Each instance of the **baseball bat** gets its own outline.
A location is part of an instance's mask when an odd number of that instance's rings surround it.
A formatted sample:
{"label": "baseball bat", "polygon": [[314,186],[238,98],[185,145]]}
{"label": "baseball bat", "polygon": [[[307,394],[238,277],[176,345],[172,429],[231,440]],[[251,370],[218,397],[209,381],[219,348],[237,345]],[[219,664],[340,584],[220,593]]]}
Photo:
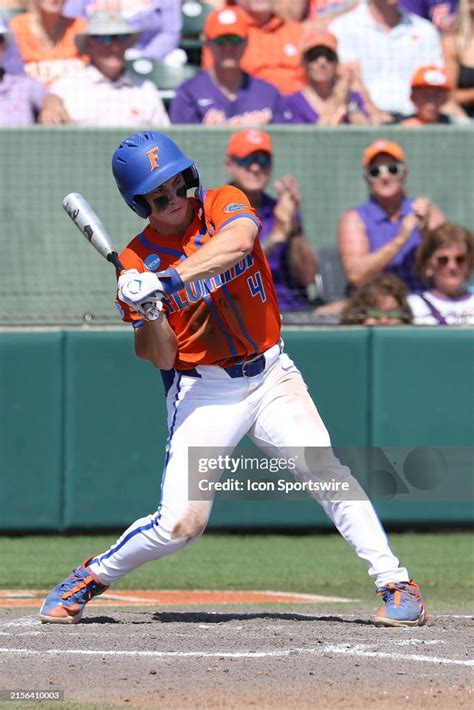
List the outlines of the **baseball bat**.
{"label": "baseball bat", "polygon": [[[70,193],[63,198],[63,208],[81,233],[98,252],[108,261],[114,265],[117,270],[123,271],[124,267],[120,261],[117,251],[113,248],[109,234],[99,218],[85,198],[80,193]],[[160,312],[153,304],[145,308],[146,316],[150,321],[159,318]]]}

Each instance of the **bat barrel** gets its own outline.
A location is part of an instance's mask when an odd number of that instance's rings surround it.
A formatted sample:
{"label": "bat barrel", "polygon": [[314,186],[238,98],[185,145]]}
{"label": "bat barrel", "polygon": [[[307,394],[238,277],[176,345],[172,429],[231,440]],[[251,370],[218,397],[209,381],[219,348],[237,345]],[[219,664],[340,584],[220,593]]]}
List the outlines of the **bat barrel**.
{"label": "bat barrel", "polygon": [[96,249],[104,258],[110,261],[109,254],[116,253],[112,245],[110,237],[106,229],[99,218],[85,198],[80,193],[70,193],[63,198],[63,207],[72,221],[83,235]]}

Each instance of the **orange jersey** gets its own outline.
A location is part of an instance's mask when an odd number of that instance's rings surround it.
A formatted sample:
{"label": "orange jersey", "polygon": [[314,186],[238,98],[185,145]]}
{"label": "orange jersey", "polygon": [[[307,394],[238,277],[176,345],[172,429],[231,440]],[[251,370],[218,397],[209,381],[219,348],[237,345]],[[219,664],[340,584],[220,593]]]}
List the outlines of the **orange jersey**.
{"label": "orange jersey", "polygon": [[[280,341],[280,315],[270,269],[257,237],[252,252],[238,263],[221,274],[192,282],[183,289],[163,299],[164,309],[170,325],[178,338],[178,352],[175,364],[177,370],[186,370],[198,365],[214,365],[227,366],[239,359],[250,357],[263,352]],[[239,217],[249,217],[260,227],[258,219],[246,196],[236,187],[224,186],[206,191],[203,205],[193,197],[194,219],[184,236],[160,235],[150,225],[130,243],[120,255],[120,260],[126,269],[136,268],[140,272],[148,271],[159,272],[177,265],[183,259],[192,255],[210,239],[226,239],[218,233],[226,225]],[[138,326],[143,322],[141,316],[117,299],[117,304],[124,320]]]}
{"label": "orange jersey", "polygon": [[10,21],[10,27],[15,37],[27,75],[38,80],[44,85],[48,86],[58,79],[73,76],[87,62],[87,57],[81,56],[75,44],[74,39],[76,35],[85,31],[87,27],[87,20],[83,18],[78,18],[74,20],[70,20],[63,35],[53,48],[47,49],[41,46],[32,29],[31,14],[27,12],[18,15]]}
{"label": "orange jersey", "polygon": [[[302,90],[307,83],[301,60],[300,45],[304,29],[301,23],[284,20],[274,15],[266,24],[260,27],[249,17],[249,31],[247,47],[242,58],[241,67],[242,71],[272,84],[277,87],[282,94],[289,94]],[[202,57],[203,69],[207,70],[211,67],[213,62],[211,53],[205,46]]]}

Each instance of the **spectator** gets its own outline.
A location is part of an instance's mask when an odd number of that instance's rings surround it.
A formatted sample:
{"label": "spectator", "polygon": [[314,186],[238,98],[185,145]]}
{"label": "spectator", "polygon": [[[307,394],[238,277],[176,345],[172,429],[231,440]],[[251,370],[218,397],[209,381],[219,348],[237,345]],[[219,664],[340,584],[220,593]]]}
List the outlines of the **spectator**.
{"label": "spectator", "polygon": [[378,108],[391,114],[396,121],[413,114],[413,106],[410,100],[410,80],[414,72],[419,66],[431,64],[441,66],[443,62],[440,38],[432,23],[411,13],[405,13],[399,9],[397,0],[368,0],[359,4],[357,8],[332,22],[329,29],[338,37],[339,60],[343,63],[349,62],[360,71],[362,80],[368,91],[371,99]]}
{"label": "spectator", "polygon": [[127,49],[126,59],[134,59],[140,57],[144,57],[154,60],[166,60],[171,62],[180,41],[182,24],[181,7],[179,0],[65,0],[64,13],[65,17],[89,17],[99,11],[118,12],[124,16],[134,30],[142,30],[133,47]]}
{"label": "spectator", "polygon": [[413,13],[425,19],[430,20],[441,33],[448,31],[453,26],[458,8],[458,0],[400,0],[400,6],[406,12]]}
{"label": "spectator", "polygon": [[422,290],[423,286],[414,273],[414,262],[416,250],[420,244],[422,234],[427,228],[432,229],[444,222],[444,217],[439,208],[425,197],[415,199],[405,196],[405,181],[408,174],[404,151],[398,144],[384,140],[378,140],[368,146],[363,155],[364,178],[369,188],[369,200],[362,204],[344,213],[340,220],[338,230],[338,243],[342,261],[349,283],[357,288],[371,278],[385,271],[395,274],[413,291]]}
{"label": "spectator", "polygon": [[416,271],[421,280],[430,287],[422,293],[410,295],[408,299],[414,315],[414,323],[418,325],[474,325],[474,294],[468,290],[468,283],[474,267],[474,246],[472,233],[458,225],[446,222],[428,233],[417,251],[415,266]]}
{"label": "spectator", "polygon": [[285,114],[288,123],[330,125],[345,123],[368,124],[368,114],[361,95],[350,90],[350,81],[348,75],[338,76],[337,38],[328,32],[310,30],[305,32],[301,47],[302,61],[307,79],[307,84],[303,90],[287,97]]}
{"label": "spectator", "polygon": [[452,122],[451,116],[441,112],[441,108],[447,101],[450,89],[446,72],[441,68],[429,65],[420,68],[416,71],[411,80],[411,100],[415,107],[416,111],[415,115],[403,120],[400,125],[409,126],[418,126],[438,124],[448,124]]}
{"label": "spectator", "polygon": [[201,123],[208,126],[227,125],[259,125],[283,121],[283,108],[281,95],[273,85],[244,73],[240,68],[242,56],[246,48],[248,33],[248,25],[245,14],[239,7],[213,11],[207,18],[204,31],[207,46],[213,56],[213,67],[208,71],[202,72],[184,83],[177,91],[171,106],[170,114],[172,123]]}
{"label": "spectator", "polygon": [[[3,67],[6,73],[11,74],[25,74],[24,66],[18,46],[13,33],[9,31],[9,36],[5,52],[3,58]],[[8,31],[8,22],[4,17],[3,19]]]}
{"label": "spectator", "polygon": [[55,124],[63,121],[64,115],[64,109],[60,100],[55,96],[51,95],[45,87],[37,80],[24,75],[12,74],[5,70],[4,60],[9,43],[11,39],[11,34],[0,16],[0,126],[18,126],[31,125],[37,121],[44,124]]}
{"label": "spectator", "polygon": [[47,86],[51,85],[57,78],[74,76],[82,67],[86,59],[79,54],[74,41],[75,36],[84,29],[87,23],[84,19],[69,20],[62,16],[63,0],[31,0],[31,7],[30,11],[17,15],[10,21],[10,27],[14,34],[27,74]]}
{"label": "spectator", "polygon": [[447,71],[449,82],[454,89],[453,98],[464,110],[470,118],[474,118],[474,0],[460,0],[459,10],[455,26],[443,39],[444,51]]}
{"label": "spectator", "polygon": [[260,236],[261,244],[270,265],[281,312],[311,309],[310,299],[314,290],[317,265],[315,254],[305,237],[299,210],[300,206],[300,198],[298,186],[294,178],[287,176],[276,182],[274,186],[277,196],[276,200],[265,192],[271,176],[273,150],[270,136],[266,132],[249,129],[233,134],[228,144],[225,165],[232,184],[243,191],[256,211],[262,225]]}
{"label": "spectator", "polygon": [[341,313],[340,324],[345,325],[365,325],[369,326],[376,325],[392,326],[410,324],[414,318],[407,299],[408,293],[407,287],[399,278],[391,273],[380,274],[364,284],[356,290]]}
{"label": "spectator", "polygon": [[[305,82],[304,72],[300,60],[300,53],[299,49],[304,29],[301,23],[284,20],[273,13],[274,0],[236,0],[236,4],[245,12],[248,24],[248,42],[242,61],[242,70],[258,78],[269,82],[278,88],[282,94],[287,95],[303,89]],[[203,52],[203,69],[209,69],[212,65],[212,57],[209,50]]]}
{"label": "spectator", "polygon": [[274,10],[276,14],[286,19],[297,21],[304,21],[314,28],[319,30],[327,28],[327,25],[337,17],[353,9],[357,6],[359,0],[276,0]]}
{"label": "spectator", "polygon": [[132,33],[125,19],[118,13],[99,12],[91,16],[87,30],[76,37],[76,44],[81,54],[88,55],[91,62],[75,77],[61,79],[53,84],[52,89],[63,101],[72,123],[83,126],[169,126],[169,119],[157,88],[152,82],[133,76],[126,71],[124,55],[127,48],[131,46],[136,39],[137,33]]}

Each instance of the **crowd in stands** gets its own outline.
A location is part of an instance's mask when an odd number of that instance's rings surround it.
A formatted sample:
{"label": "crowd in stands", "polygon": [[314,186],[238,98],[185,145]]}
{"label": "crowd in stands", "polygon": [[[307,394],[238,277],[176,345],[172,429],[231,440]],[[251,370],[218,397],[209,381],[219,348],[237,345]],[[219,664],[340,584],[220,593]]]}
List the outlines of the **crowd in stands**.
{"label": "crowd in stands", "polygon": [[[469,289],[473,265],[472,233],[450,221],[428,197],[405,194],[408,166],[403,147],[381,138],[367,147],[362,158],[363,177],[368,189],[368,200],[341,215],[336,241],[347,282],[346,296],[336,303],[322,304],[318,299],[318,258],[304,233],[298,184],[290,174],[271,185],[275,198],[268,193],[273,165],[273,149],[270,136],[261,129],[270,124],[299,124],[324,126],[396,124],[415,129],[428,125],[474,124],[474,0],[210,0],[202,4],[194,0],[25,0],[19,12],[0,17],[0,126],[24,126],[32,123],[161,128],[176,124],[235,127],[224,158],[229,180],[247,194],[263,224],[261,239],[273,272],[282,313],[303,311],[336,318],[343,323],[388,324],[474,324],[474,296]],[[141,68],[151,65],[171,68],[179,78],[181,68],[194,66],[192,77],[175,84],[171,101]],[[195,16],[203,18],[194,38],[186,43],[186,23]]]}

